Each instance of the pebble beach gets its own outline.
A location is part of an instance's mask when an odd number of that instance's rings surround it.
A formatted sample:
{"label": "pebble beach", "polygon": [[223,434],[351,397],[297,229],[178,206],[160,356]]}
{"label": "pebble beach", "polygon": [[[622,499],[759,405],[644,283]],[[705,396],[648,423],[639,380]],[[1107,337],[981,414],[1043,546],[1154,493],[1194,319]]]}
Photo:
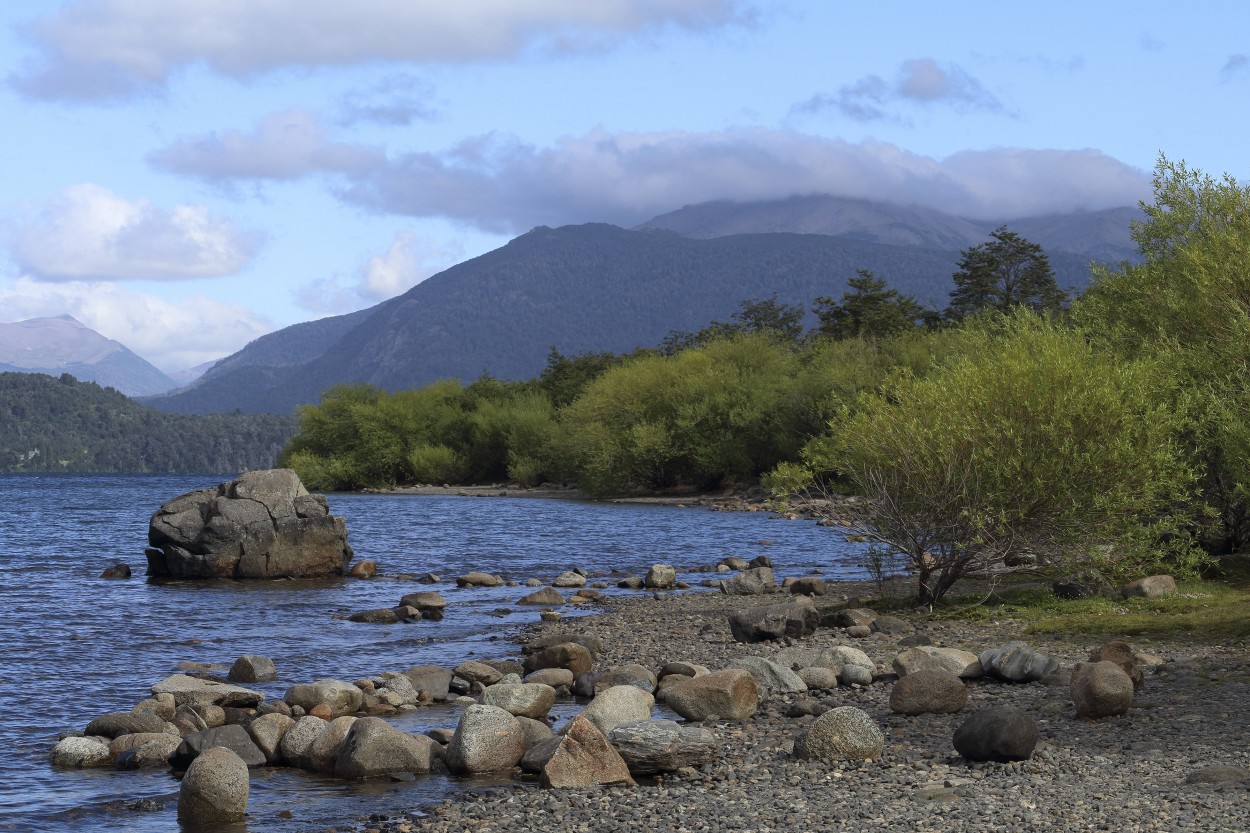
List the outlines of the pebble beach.
{"label": "pebble beach", "polygon": [[[809,636],[752,644],[734,642],[726,618],[736,610],[776,601],[691,592],[605,599],[597,615],[531,625],[520,641],[558,633],[590,634],[603,640],[599,668],[635,662],[655,669],[677,659],[717,669],[742,656],[770,657],[787,648],[850,645],[865,651],[882,672],[872,684],[768,697],[751,719],[709,724],[722,749],[715,761],[623,787],[576,790],[543,789],[527,776],[394,816],[359,818],[335,830],[363,833],[646,830],[697,833],[728,831],[976,831],[999,830],[1076,831],[1250,831],[1250,652],[1245,644],[1215,645],[1179,640],[1135,641],[1118,634],[1070,637],[1026,634],[1013,620],[972,622],[933,621],[920,613],[896,612],[934,645],[978,652],[1019,639],[1061,661],[1061,671],[1046,682],[1015,684],[987,680],[969,682],[969,703],[960,713],[905,716],[890,712],[891,662],[903,649],[897,637],[880,633],[853,639],[841,628],[822,628]],[[1136,650],[1157,658],[1127,715],[1096,720],[1078,719],[1070,700],[1066,673],[1093,650],[1115,638],[1126,638]],[[954,751],[951,735],[970,713],[993,706],[1013,706],[1035,717],[1041,738],[1031,759],[1013,763],[967,762]],[[833,764],[798,759],[793,745],[821,711],[846,704],[864,710],[885,734],[884,751],[877,760]],[[867,585],[835,586],[840,595],[868,595]]]}

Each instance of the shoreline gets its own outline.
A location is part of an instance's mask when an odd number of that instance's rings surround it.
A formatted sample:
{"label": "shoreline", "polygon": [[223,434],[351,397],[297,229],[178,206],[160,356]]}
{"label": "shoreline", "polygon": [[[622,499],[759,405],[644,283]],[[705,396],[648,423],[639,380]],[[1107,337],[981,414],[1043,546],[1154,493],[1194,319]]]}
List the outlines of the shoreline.
{"label": "shoreline", "polygon": [[[396,818],[361,820],[340,829],[368,833],[581,829],[683,831],[802,831],[828,828],[863,832],[894,828],[924,832],[1027,828],[1032,830],[1203,831],[1250,830],[1250,753],[1239,741],[1250,729],[1250,658],[1245,645],[1218,646],[1179,638],[1157,641],[1128,639],[1137,648],[1161,659],[1126,716],[1090,721],[1075,717],[1066,684],[969,682],[970,704],[957,714],[903,717],[887,707],[893,679],[886,673],[870,685],[767,698],[752,719],[711,724],[721,748],[719,759],[694,771],[673,773],[636,786],[580,790],[542,790],[531,778],[413,810]],[[652,668],[677,659],[718,669],[737,656],[773,656],[786,647],[825,648],[844,644],[864,650],[883,673],[901,650],[897,636],[848,637],[844,630],[823,627],[810,636],[771,643],[734,643],[726,623],[729,611],[775,602],[788,596],[739,597],[702,593],[613,597],[592,615],[527,625],[517,639],[517,651],[528,640],[557,633],[599,636],[606,647],[595,668],[637,662]],[[815,717],[798,713],[813,700],[864,709],[886,733],[885,749],[879,761],[836,764],[803,761],[792,756],[793,743]],[[1037,718],[1042,740],[1031,759],[1011,764],[967,763],[953,751],[951,734],[973,711],[993,705],[1011,705]],[[910,610],[897,613],[935,644],[976,652],[1019,638],[1060,660],[1063,672],[1108,640],[1093,636],[1027,636],[1013,619],[972,623],[939,620]],[[872,587],[867,581],[830,584],[835,595],[854,595]]]}

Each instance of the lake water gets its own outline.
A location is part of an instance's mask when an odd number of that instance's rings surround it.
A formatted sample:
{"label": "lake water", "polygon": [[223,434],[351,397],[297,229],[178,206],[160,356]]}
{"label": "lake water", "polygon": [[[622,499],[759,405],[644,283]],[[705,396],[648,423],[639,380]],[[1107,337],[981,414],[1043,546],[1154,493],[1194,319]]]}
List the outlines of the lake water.
{"label": "lake water", "polygon": [[[21,475],[0,478],[0,831],[176,831],[177,781],[167,772],[57,771],[47,760],[59,732],[83,729],[94,716],[129,709],[184,661],[229,665],[241,654],[262,654],[274,659],[280,680],[255,686],[276,699],[292,684],[333,677],[348,681],[423,664],[453,666],[468,658],[491,659],[518,656],[512,637],[538,613],[513,605],[526,588],[456,589],[453,577],[478,568],[518,581],[533,577],[547,583],[571,567],[642,574],[654,562],[686,567],[714,564],[724,556],[771,556],[779,578],[819,570],[828,578],[859,577],[856,548],[830,529],[755,513],[712,512],[704,509],[522,498],[331,494],[331,512],[344,516],[356,558],[377,560],[381,574],[374,580],[149,583],[143,578],[148,518],[158,506],[174,496],[229,479],[223,476]],[[252,771],[249,822],[229,831],[315,831],[372,813],[384,814],[428,804],[485,782],[434,776],[409,782],[346,783],[285,768]],[[438,589],[449,602],[444,620],[381,627],[344,621],[353,610],[394,606],[404,594],[420,589]],[[410,732],[454,724],[459,714],[450,705],[420,709],[394,722]],[[100,571],[118,561],[129,563],[136,576],[128,580],[101,580]],[[443,577],[441,585],[417,584],[413,578],[431,571]]]}

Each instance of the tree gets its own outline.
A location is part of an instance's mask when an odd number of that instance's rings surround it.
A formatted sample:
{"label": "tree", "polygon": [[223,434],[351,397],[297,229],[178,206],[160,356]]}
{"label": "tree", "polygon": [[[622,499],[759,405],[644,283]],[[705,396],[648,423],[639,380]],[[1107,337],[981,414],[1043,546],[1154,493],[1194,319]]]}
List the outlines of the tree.
{"label": "tree", "polygon": [[1096,269],[1094,283],[1073,309],[1075,319],[1114,350],[1127,357],[1152,356],[1167,363],[1179,380],[1179,390],[1195,407],[1196,425],[1190,437],[1191,452],[1204,468],[1203,497],[1216,513],[1218,525],[1205,543],[1213,550],[1233,553],[1250,545],[1250,380],[1245,368],[1250,367],[1250,189],[1228,175],[1217,179],[1160,156],[1154,174],[1154,203],[1141,205],[1147,219],[1133,225],[1133,235],[1146,261],[1116,270]]}
{"label": "tree", "polygon": [[1182,513],[1195,478],[1177,442],[1189,423],[1167,394],[1170,379],[1153,360],[1129,361],[1091,346],[1083,333],[1022,312],[1005,321],[970,329],[965,350],[923,378],[898,373],[883,391],[867,394],[831,424],[829,434],[810,445],[803,456],[811,469],[839,471],[866,499],[863,515],[842,524],[904,559],[917,576],[919,602],[932,604],[965,574],[1001,571],[1025,552],[1057,568],[1094,566],[1116,576],[1156,567],[1171,545],[1177,573],[1193,568],[1199,560],[1181,531],[1189,519]]}
{"label": "tree", "polygon": [[805,313],[802,307],[779,302],[775,292],[768,299],[748,299],[741,302],[739,310],[732,314],[730,323],[715,320],[698,332],[670,331],[661,344],[660,352],[671,356],[685,349],[701,346],[715,340],[729,338],[739,334],[765,334],[775,341],[785,343],[797,343],[803,334],[803,320]]}
{"label": "tree", "polygon": [[924,317],[924,309],[910,295],[900,295],[896,289],[887,289],[887,282],[878,278],[868,269],[858,269],[856,276],[848,280],[848,289],[837,303],[827,296],[817,297],[813,311],[819,320],[818,333],[835,339],[860,338],[883,338],[915,328],[917,320]]}
{"label": "tree", "polygon": [[986,310],[1008,311],[1020,305],[1036,312],[1053,312],[1062,308],[1067,297],[1057,286],[1054,272],[1041,246],[1001,226],[992,233],[990,241],[962,251],[958,270],[953,276],[955,287],[950,294],[950,303],[945,314],[949,320],[957,321]]}

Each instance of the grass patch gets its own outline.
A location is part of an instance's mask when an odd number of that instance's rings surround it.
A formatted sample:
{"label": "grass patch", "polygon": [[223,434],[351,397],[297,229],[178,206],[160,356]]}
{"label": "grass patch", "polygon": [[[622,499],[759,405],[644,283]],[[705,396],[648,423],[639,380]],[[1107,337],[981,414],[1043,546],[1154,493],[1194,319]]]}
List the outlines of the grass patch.
{"label": "grass patch", "polygon": [[1165,639],[1171,637],[1198,638],[1210,640],[1244,639],[1250,636],[1250,586],[1237,586],[1215,581],[1179,582],[1177,593],[1169,598],[1153,600],[1144,599],[1099,598],[1072,600],[1059,599],[1046,587],[1019,587],[997,592],[987,599],[975,598],[952,599],[951,607],[934,609],[934,617],[970,621],[1009,618],[1022,622],[1029,633],[1122,635]]}

